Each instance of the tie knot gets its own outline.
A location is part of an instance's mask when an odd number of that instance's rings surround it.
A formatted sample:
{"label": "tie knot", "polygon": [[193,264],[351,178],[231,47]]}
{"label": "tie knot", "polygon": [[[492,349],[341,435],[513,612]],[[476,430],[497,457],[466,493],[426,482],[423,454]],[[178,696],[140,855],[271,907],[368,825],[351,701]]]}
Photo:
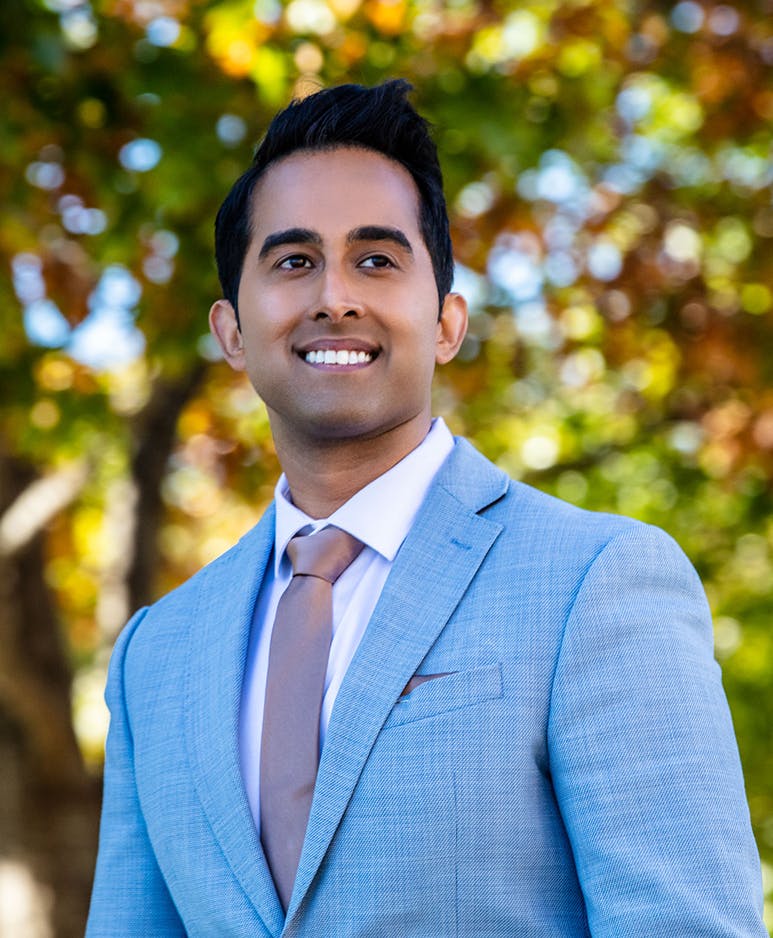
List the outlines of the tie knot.
{"label": "tie knot", "polygon": [[287,552],[291,560],[294,576],[298,575],[315,576],[333,584],[364,548],[364,544],[345,531],[329,526],[310,536],[296,536],[287,544]]}

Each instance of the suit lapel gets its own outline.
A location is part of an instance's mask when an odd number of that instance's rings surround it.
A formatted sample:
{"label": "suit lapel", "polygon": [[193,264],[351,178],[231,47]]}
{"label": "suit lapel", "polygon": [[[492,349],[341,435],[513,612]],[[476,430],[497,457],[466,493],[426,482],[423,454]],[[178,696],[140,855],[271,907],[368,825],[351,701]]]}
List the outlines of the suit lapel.
{"label": "suit lapel", "polygon": [[502,495],[508,483],[506,477],[464,442],[460,442],[439,474],[407,538],[400,549],[368,627],[344,679],[333,710],[320,765],[306,838],[287,916],[289,924],[318,869],[348,803],[376,738],[400,693],[444,628],[502,527],[476,513]]}
{"label": "suit lapel", "polygon": [[263,574],[271,553],[274,535],[274,511],[272,506],[259,523],[231,552],[202,571],[198,602],[191,631],[190,667],[186,703],[186,737],[195,785],[213,832],[228,863],[271,935],[279,935],[284,918],[255,828],[243,786],[238,753],[238,733],[241,690],[253,611]]}

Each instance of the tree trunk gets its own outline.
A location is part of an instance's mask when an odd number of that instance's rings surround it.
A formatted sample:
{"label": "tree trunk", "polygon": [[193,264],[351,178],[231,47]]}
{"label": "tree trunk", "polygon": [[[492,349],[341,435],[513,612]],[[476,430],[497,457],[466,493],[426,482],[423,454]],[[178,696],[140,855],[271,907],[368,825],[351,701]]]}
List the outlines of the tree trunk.
{"label": "tree trunk", "polygon": [[177,423],[181,412],[200,384],[206,369],[205,362],[198,362],[186,375],[175,381],[157,379],[150,399],[138,418],[134,428],[135,450],[132,460],[132,478],[136,492],[136,507],[133,546],[127,580],[130,612],[152,601],[155,573],[159,564],[158,540],[157,535],[162,515],[161,485],[175,440]]}
{"label": "tree trunk", "polygon": [[[0,850],[5,878],[25,869],[30,874],[29,896],[21,895],[17,887],[4,887],[18,907],[2,913],[7,916],[16,915],[32,938],[46,934],[43,917],[38,927],[33,924],[42,910],[24,904],[50,904],[50,918],[56,938],[82,936],[96,847],[100,787],[84,768],[73,728],[70,699],[71,675],[52,597],[44,578],[44,533],[38,530],[17,552],[0,556],[0,780],[2,811],[0,815]],[[3,509],[35,479],[30,467],[11,457],[5,457],[0,464]],[[2,925],[10,935],[13,917]]]}
{"label": "tree trunk", "polygon": [[[71,703],[72,673],[53,597],[45,581],[45,517],[18,543],[0,540],[0,907],[0,938],[83,938],[97,846],[101,783],[90,775],[83,764],[73,726]],[[205,368],[199,363],[179,381],[159,380],[134,429],[135,450],[130,468],[136,497],[128,519],[127,546],[129,556],[123,566],[125,609],[119,609],[103,633],[110,643],[130,611],[152,599],[153,581],[158,564],[157,533],[162,514],[160,488],[174,442],[179,414],[199,384]],[[36,481],[34,468],[0,449],[0,519]]]}

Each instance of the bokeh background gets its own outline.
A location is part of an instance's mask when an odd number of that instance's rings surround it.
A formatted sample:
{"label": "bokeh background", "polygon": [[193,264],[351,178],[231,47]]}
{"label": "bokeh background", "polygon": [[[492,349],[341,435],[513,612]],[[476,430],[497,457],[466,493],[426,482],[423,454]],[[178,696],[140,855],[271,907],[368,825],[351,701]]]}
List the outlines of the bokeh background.
{"label": "bokeh background", "polygon": [[101,696],[112,642],[132,610],[171,588],[226,548],[260,516],[278,472],[264,410],[247,384],[219,360],[206,328],[207,307],[219,294],[212,254],[212,223],[217,208],[278,106],[327,84],[405,76],[415,84],[415,103],[434,124],[445,172],[458,268],[456,286],[472,303],[471,329],[459,359],[437,379],[437,411],[512,475],[585,507],[629,514],[664,527],[681,543],[703,577],[715,619],[716,648],[734,718],[769,899],[773,888],[773,386],[773,2],[511,0],[4,0],[0,8],[0,396],[0,937],[82,935],[95,847],[106,711]]}

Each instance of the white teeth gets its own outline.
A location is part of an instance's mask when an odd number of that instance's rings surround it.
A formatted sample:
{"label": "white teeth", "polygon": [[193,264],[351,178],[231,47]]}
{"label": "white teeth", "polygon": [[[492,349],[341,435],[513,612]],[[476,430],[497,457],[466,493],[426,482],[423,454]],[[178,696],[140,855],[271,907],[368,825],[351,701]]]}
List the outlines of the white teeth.
{"label": "white teeth", "polygon": [[304,355],[305,361],[312,364],[347,365],[354,365],[366,363],[371,361],[373,357],[372,353],[361,350],[360,351],[346,350],[313,350],[307,351]]}

